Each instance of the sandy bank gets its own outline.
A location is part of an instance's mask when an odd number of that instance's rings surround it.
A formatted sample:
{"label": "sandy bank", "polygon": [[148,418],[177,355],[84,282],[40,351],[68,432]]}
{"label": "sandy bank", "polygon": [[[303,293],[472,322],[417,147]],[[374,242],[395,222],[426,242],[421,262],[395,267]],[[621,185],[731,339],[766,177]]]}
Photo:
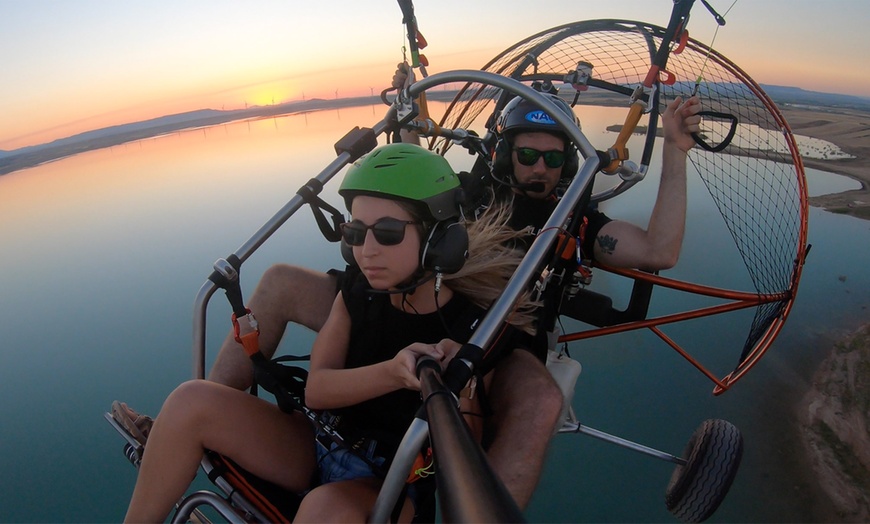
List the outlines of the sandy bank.
{"label": "sandy bank", "polygon": [[834,212],[847,214],[870,220],[870,113],[862,111],[832,108],[801,108],[788,106],[780,108],[793,133],[829,141],[856,158],[833,160],[803,158],[805,166],[850,177],[862,183],[861,189],[841,193],[811,197],[810,204]]}
{"label": "sandy bank", "polygon": [[835,344],[829,355],[814,374],[811,387],[798,406],[798,416],[801,426],[800,436],[819,486],[826,494],[833,506],[833,515],[818,515],[823,521],[850,522],[870,522],[870,428],[870,323],[844,340]]}

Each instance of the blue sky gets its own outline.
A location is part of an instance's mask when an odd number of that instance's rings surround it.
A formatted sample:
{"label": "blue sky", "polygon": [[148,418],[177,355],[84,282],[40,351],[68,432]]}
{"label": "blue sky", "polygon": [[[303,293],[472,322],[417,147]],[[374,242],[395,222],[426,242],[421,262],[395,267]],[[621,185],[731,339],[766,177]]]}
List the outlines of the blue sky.
{"label": "blue sky", "polygon": [[[90,129],[201,108],[225,109],[318,96],[360,96],[386,87],[396,63],[402,59],[403,30],[400,11],[395,0],[269,1],[189,0],[146,2],[98,0],[55,1],[41,0],[0,0],[0,149],[9,150],[52,140]],[[726,25],[720,29],[713,46],[759,82],[870,97],[870,37],[866,26],[870,19],[870,3],[863,0],[709,0],[720,13],[728,12]],[[429,42],[430,73],[448,69],[479,67],[498,52],[526,36],[565,22],[598,18],[621,18],[665,25],[673,0],[611,0],[607,1],[417,0],[414,5],[421,30]],[[699,0],[688,27],[692,37],[709,44],[717,27]]]}

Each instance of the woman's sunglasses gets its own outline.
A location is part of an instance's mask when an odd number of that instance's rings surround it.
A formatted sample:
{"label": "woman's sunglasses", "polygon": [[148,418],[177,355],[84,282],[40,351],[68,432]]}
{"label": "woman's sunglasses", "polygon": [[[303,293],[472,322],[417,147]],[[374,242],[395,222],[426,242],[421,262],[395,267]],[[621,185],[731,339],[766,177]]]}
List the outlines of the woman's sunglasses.
{"label": "woman's sunglasses", "polygon": [[560,168],[564,163],[565,159],[565,155],[564,151],[555,150],[547,151],[541,151],[531,148],[519,147],[514,149],[519,163],[525,166],[531,166],[535,165],[540,157],[543,156],[545,165],[549,168]]}
{"label": "woman's sunglasses", "polygon": [[351,246],[360,246],[364,244],[368,229],[371,229],[375,239],[379,244],[386,246],[391,246],[400,244],[404,240],[405,232],[405,227],[410,224],[418,224],[418,221],[405,221],[393,218],[388,217],[377,220],[374,224],[369,226],[358,220],[354,220],[340,225],[344,241]]}

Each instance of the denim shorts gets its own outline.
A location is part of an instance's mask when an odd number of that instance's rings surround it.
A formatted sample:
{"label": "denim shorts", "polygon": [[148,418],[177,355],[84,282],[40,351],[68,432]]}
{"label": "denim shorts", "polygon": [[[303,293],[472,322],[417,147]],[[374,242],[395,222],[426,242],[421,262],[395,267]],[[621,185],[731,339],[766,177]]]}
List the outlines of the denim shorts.
{"label": "denim shorts", "polygon": [[[325,484],[333,482],[363,478],[377,478],[378,476],[372,469],[358,454],[359,452],[368,460],[378,466],[383,466],[386,460],[382,457],[374,455],[375,444],[373,440],[368,449],[361,449],[354,451],[331,441],[323,431],[318,429],[316,433],[315,445],[320,484]],[[419,490],[415,484],[410,484],[406,496],[410,498],[415,508],[418,507]],[[325,443],[330,444],[327,450]]]}
{"label": "denim shorts", "polygon": [[[316,454],[321,484],[367,477],[378,477],[370,466],[356,453],[360,454],[379,467],[385,463],[385,458],[373,456],[374,446],[370,446],[370,449],[361,449],[353,451],[330,440],[328,436],[318,429],[316,443]],[[324,442],[329,443],[329,450],[325,447]]]}

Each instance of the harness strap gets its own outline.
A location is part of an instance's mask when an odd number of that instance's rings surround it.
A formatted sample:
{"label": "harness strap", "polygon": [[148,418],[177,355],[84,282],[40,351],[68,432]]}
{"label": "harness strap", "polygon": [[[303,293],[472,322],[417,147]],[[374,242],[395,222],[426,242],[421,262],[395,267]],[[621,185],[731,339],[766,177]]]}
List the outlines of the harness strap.
{"label": "harness strap", "polygon": [[[268,359],[259,351],[250,356],[254,371],[254,381],[267,391],[273,394],[280,409],[288,414],[296,411],[305,412],[304,399],[304,389],[308,373],[305,369],[295,366],[285,366]],[[309,358],[307,357],[295,357],[300,360]]]}
{"label": "harness strap", "polygon": [[[331,242],[336,242],[341,239],[340,226],[344,221],[344,217],[342,213],[316,195],[321,191],[323,186],[321,182],[316,179],[311,179],[296,192],[310,206],[316,222],[325,239]],[[332,224],[330,224],[325,215],[325,211],[331,213]]]}

